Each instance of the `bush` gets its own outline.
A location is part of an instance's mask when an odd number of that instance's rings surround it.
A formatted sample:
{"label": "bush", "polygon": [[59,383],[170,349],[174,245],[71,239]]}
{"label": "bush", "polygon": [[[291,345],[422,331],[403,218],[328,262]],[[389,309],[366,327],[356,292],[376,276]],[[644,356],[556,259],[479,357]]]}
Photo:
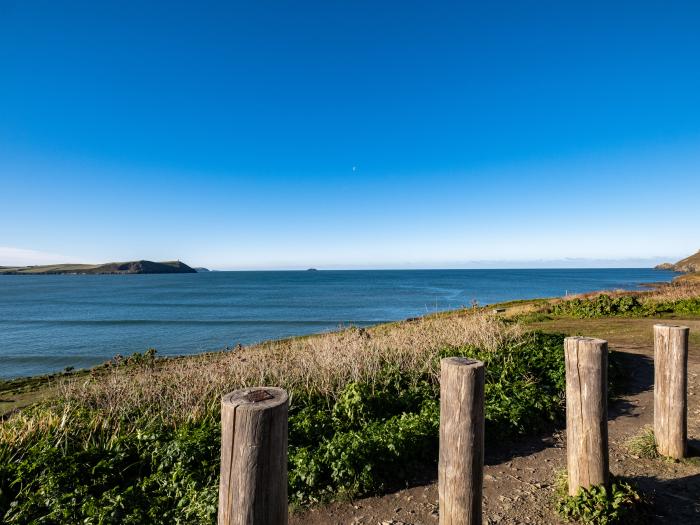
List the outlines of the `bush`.
{"label": "bush", "polygon": [[220,426],[211,419],[196,425],[173,430],[156,426],[137,433],[124,435],[107,447],[99,446],[83,449],[69,442],[59,449],[49,435],[37,441],[15,461],[0,467],[0,477],[5,501],[0,504],[0,517],[4,516],[4,523],[84,523],[88,524],[119,523],[129,524],[152,523],[214,523],[218,499],[217,488],[219,469]]}
{"label": "bush", "polygon": [[579,318],[595,318],[615,316],[625,316],[646,317],[667,314],[690,315],[700,315],[700,298],[692,298],[673,301],[641,301],[637,296],[627,295],[614,297],[606,294],[601,294],[592,298],[582,299],[578,298],[560,302],[555,304],[551,308],[551,314]]}
{"label": "bush", "polygon": [[629,483],[614,479],[609,488],[602,486],[594,486],[589,489],[582,489],[574,496],[569,496],[564,471],[558,490],[557,510],[562,517],[569,521],[580,521],[586,524],[597,525],[609,525],[633,523],[644,523],[648,521],[650,503],[642,496],[638,490]]}

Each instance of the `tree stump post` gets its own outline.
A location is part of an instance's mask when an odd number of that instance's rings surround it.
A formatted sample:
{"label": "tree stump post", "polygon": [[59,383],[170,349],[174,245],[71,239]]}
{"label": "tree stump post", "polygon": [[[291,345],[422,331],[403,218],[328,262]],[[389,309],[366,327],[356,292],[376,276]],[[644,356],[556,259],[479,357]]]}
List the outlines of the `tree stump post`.
{"label": "tree stump post", "polygon": [[439,475],[439,525],[482,525],[482,498],[484,447],[484,366],[482,362],[459,357],[443,358],[441,364],[440,392]]}
{"label": "tree stump post", "polygon": [[567,466],[569,495],[575,496],[581,488],[589,488],[596,485],[608,485],[609,477],[607,398],[608,345],[604,340],[582,337],[566,337],[565,342],[566,387]]}
{"label": "tree stump post", "polygon": [[679,459],[686,457],[687,453],[687,368],[689,328],[684,326],[677,326],[658,324],[654,326],[654,434],[658,453],[663,456]]}
{"label": "tree stump post", "polygon": [[221,470],[218,515],[218,525],[286,525],[288,521],[287,478],[288,414],[288,394],[284,389],[269,387],[239,389],[223,396],[221,403],[222,438],[221,449]]}

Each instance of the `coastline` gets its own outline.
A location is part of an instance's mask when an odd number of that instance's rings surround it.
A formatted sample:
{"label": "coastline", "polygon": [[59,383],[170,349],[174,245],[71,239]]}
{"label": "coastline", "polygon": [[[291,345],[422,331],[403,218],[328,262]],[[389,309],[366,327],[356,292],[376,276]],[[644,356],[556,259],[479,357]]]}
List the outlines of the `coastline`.
{"label": "coastline", "polygon": [[160,356],[192,355],[238,345],[250,345],[269,340],[334,331],[343,326],[356,325],[362,327],[463,308],[477,302],[482,305],[537,298],[570,296],[574,292],[607,289],[645,290],[644,283],[672,279],[676,273],[643,269],[410,270],[291,272],[213,272],[196,275],[142,275],[137,280],[103,276],[43,276],[29,280],[8,275],[0,309],[2,332],[0,336],[0,357],[5,365],[0,375],[4,379],[58,373],[68,367],[76,369],[90,368],[110,360],[114,355],[142,352],[150,346],[157,348]]}
{"label": "coastline", "polygon": [[[682,280],[683,274],[668,282],[642,283],[643,290],[601,290],[562,297],[545,297],[525,299],[517,299],[479,306],[434,312],[421,316],[374,324],[362,329],[379,329],[393,327],[426,319],[458,317],[478,312],[488,313],[508,319],[515,319],[530,316],[537,316],[538,310],[546,309],[562,302],[605,295],[612,297],[630,296],[635,297],[643,297],[666,291],[679,286],[693,286],[699,282]],[[81,377],[96,376],[108,372],[115,367],[113,359],[91,367],[35,375],[19,376],[8,379],[0,379],[0,418],[6,417],[9,413],[36,400],[32,394],[43,389],[50,389],[53,384],[59,381]],[[164,356],[155,354],[154,363],[158,366],[173,362],[192,360],[207,360],[237,350],[229,348],[196,353]],[[311,338],[321,337],[329,333],[337,333],[353,328],[352,324],[331,332],[318,332],[281,338],[264,340],[251,345],[239,346],[238,350],[246,348],[266,347],[272,345],[285,345]],[[4,396],[9,394],[19,396],[22,400],[13,406],[1,402]],[[138,352],[131,356],[124,356],[126,360],[135,356],[139,360],[144,354]],[[675,318],[672,313],[668,318]]]}
{"label": "coastline", "polygon": [[[10,494],[18,512],[35,513],[32,493],[54,482],[64,498],[46,509],[59,508],[97,481],[96,475],[75,471],[67,480],[63,465],[81,464],[91,473],[105,465],[109,473],[131,472],[105,477],[110,493],[141,495],[127,500],[133,515],[182,507],[199,514],[196,523],[212,523],[210,507],[201,503],[215,500],[217,492],[221,395],[251,383],[274,385],[293,393],[289,424],[289,494],[293,509],[290,525],[322,525],[350,497],[360,505],[373,506],[379,514],[407,522],[391,491],[419,478],[420,490],[435,490],[431,475],[437,456],[439,369],[434,368],[442,356],[462,356],[485,361],[490,399],[486,414],[487,430],[504,438],[487,446],[487,453],[495,457],[536,440],[544,432],[548,458],[562,458],[555,437],[563,422],[564,336],[582,334],[611,341],[611,383],[615,391],[636,378],[653,352],[652,325],[672,318],[691,327],[691,359],[696,359],[700,341],[700,286],[672,282],[652,290],[581,294],[575,296],[510,301],[449,311],[364,328],[350,327],[334,332],[275,340],[225,351],[161,359],[150,352],[129,356],[107,367],[72,372],[63,377],[19,379],[13,384],[19,394],[0,397],[22,403],[0,417],[6,452],[19,459],[8,465],[8,480],[22,471],[27,490]],[[512,467],[513,476],[543,468],[528,478],[531,484],[550,483],[554,465],[543,465],[542,456],[530,448],[518,458],[487,471],[486,488]],[[524,503],[498,512],[543,516],[539,522],[554,523],[552,507],[542,503],[523,512]],[[68,440],[56,460],[37,471],[26,470],[52,451],[56,439]],[[168,450],[183,451],[182,461],[158,470],[148,469]],[[193,481],[195,490],[180,494],[174,475],[179,472]],[[639,422],[626,417],[627,425],[616,431],[621,440]],[[648,414],[648,386],[642,386],[645,393],[638,410]],[[114,456],[112,443],[121,442],[129,454]],[[613,464],[633,474],[636,462]],[[80,518],[87,513],[80,505],[69,512]],[[400,506],[421,515],[409,500]],[[499,486],[498,494],[513,493],[511,486]],[[33,432],[37,428],[47,429],[48,440]],[[696,435],[697,419],[691,419],[689,430]],[[341,511],[355,516],[359,506]],[[87,446],[92,448],[91,457],[83,456]],[[369,464],[366,477],[357,476]]]}

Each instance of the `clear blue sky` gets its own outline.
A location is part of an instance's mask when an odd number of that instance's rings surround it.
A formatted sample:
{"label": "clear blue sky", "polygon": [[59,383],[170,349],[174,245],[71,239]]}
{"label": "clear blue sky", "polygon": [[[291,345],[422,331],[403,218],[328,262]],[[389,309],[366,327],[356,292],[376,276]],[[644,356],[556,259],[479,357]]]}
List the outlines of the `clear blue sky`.
{"label": "clear blue sky", "polygon": [[700,248],[700,12],[697,2],[337,2],[72,2],[5,0],[0,1],[0,264],[179,258],[191,264],[223,268],[373,267],[465,267],[483,265],[623,265],[686,255]]}

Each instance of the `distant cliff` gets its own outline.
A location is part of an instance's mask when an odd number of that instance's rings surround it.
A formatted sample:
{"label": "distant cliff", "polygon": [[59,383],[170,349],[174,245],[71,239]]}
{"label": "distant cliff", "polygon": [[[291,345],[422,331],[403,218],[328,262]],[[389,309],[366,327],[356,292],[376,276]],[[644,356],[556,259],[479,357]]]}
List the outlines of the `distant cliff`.
{"label": "distant cliff", "polygon": [[700,250],[697,253],[675,263],[664,263],[657,266],[654,268],[664,270],[671,270],[684,273],[689,273],[700,272]]}
{"label": "distant cliff", "polygon": [[0,275],[37,275],[60,274],[153,274],[176,273],[197,273],[194,269],[179,261],[156,262],[143,260],[126,262],[115,262],[97,265],[79,264],[66,264],[17,267],[6,267],[0,266]]}

